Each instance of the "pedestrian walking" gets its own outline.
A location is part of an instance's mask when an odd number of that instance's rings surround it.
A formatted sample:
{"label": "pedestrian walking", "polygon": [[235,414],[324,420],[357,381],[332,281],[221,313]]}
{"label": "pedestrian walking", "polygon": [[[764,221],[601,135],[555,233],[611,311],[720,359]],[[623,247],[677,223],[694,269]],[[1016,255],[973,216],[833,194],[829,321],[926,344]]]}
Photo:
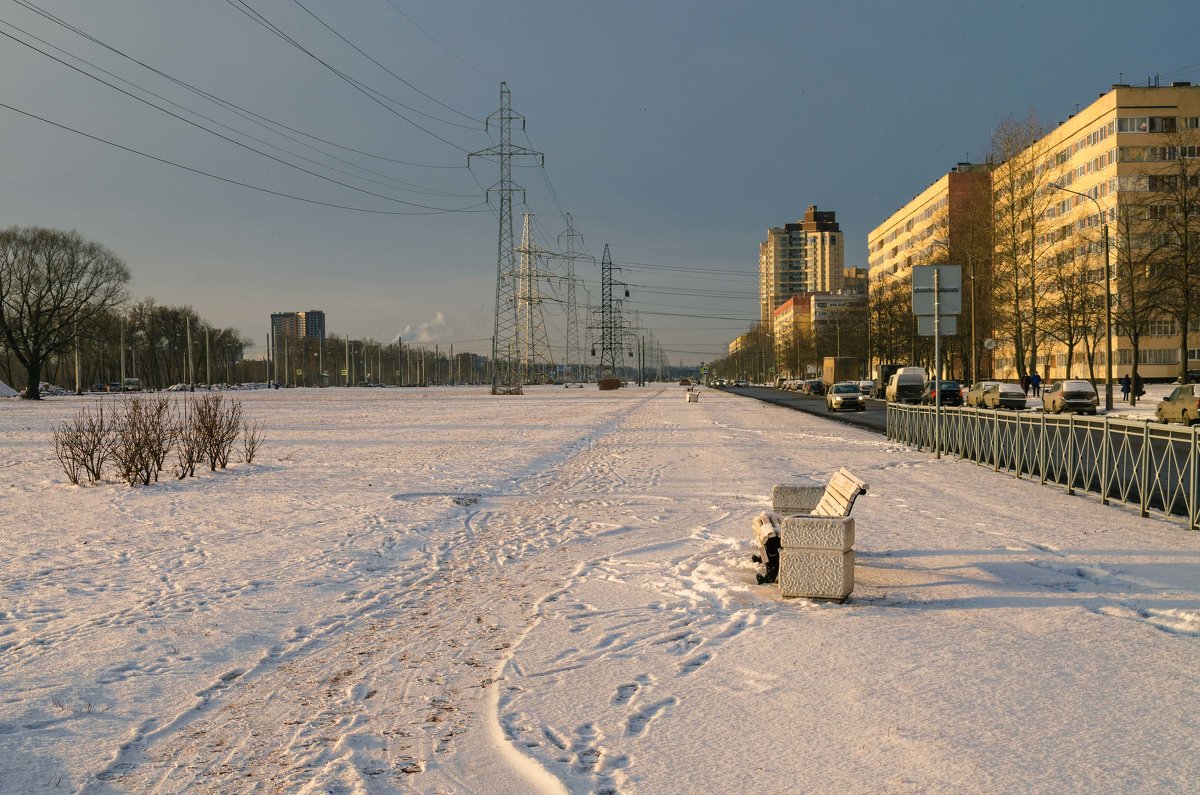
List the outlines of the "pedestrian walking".
{"label": "pedestrian walking", "polygon": [[1023,375],[1020,379],[1020,384],[1025,395],[1028,396],[1030,387],[1031,380],[1029,375]]}
{"label": "pedestrian walking", "polygon": [[1034,397],[1040,397],[1040,390],[1041,380],[1040,375],[1035,371],[1030,377],[1030,384]]}
{"label": "pedestrian walking", "polygon": [[1129,402],[1129,398],[1131,386],[1131,381],[1129,375],[1125,374],[1119,381],[1123,402]]}

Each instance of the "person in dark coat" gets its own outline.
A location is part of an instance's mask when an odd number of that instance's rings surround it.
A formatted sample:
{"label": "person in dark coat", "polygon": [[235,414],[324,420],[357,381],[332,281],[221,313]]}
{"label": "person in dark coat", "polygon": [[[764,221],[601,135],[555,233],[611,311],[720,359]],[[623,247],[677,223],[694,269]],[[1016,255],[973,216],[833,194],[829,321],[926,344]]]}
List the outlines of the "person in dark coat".
{"label": "person in dark coat", "polygon": [[1040,397],[1040,390],[1041,380],[1040,375],[1035,371],[1030,377],[1029,381],[1034,397]]}
{"label": "person in dark coat", "polygon": [[1131,386],[1131,381],[1129,375],[1127,374],[1122,376],[1119,382],[1123,401],[1128,403]]}
{"label": "person in dark coat", "polygon": [[1031,380],[1029,375],[1023,375],[1020,379],[1020,384],[1026,396],[1028,396]]}

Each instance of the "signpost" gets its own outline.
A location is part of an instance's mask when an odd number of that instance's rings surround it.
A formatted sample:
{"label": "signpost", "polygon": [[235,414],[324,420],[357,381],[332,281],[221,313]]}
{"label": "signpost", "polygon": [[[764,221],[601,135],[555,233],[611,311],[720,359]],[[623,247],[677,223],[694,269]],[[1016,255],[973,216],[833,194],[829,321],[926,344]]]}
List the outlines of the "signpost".
{"label": "signpost", "polygon": [[917,317],[919,335],[934,337],[934,394],[935,416],[934,449],[936,459],[940,457],[942,443],[940,379],[941,352],[940,337],[957,333],[957,318],[962,308],[962,288],[961,265],[920,265],[912,269],[912,292],[913,312]]}

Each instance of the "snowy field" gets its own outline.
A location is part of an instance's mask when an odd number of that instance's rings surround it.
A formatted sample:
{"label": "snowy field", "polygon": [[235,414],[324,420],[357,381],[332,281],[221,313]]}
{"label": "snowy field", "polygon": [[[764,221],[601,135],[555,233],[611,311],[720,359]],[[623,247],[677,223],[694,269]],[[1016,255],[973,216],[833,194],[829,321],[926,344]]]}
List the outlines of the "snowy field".
{"label": "snowy field", "polygon": [[[534,389],[522,397],[493,398],[480,389],[400,390],[335,389],[240,393],[247,415],[267,424],[261,461],[150,487],[68,485],[52,456],[50,428],[96,397],[0,403],[0,792],[203,793],[1190,792],[1200,780],[1200,536],[1177,521],[1150,517],[951,459],[938,460],[846,425],[708,389],[691,405],[676,386],[618,391]],[[820,482],[845,465],[871,485],[856,506],[857,587],[847,604],[780,599],[774,587],[755,585],[749,524],[777,482]]]}

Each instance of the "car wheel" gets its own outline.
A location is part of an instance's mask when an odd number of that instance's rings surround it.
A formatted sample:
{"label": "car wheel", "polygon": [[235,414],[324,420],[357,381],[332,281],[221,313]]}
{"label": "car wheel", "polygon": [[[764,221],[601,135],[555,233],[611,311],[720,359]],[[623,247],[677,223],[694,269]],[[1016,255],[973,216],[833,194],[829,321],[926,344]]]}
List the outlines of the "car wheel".
{"label": "car wheel", "polygon": [[1188,427],[1192,424],[1189,419],[1188,414],[1186,410],[1181,412],[1181,423],[1184,427]]}

